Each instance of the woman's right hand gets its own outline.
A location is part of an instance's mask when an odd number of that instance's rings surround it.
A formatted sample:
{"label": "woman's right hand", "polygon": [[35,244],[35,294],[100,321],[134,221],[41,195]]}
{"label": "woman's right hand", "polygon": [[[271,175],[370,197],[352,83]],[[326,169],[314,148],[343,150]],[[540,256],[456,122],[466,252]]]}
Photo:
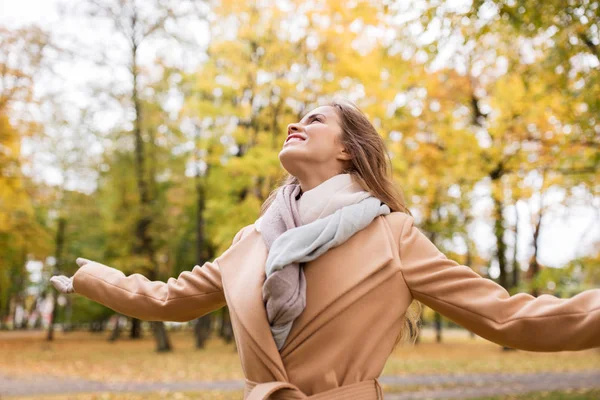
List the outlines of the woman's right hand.
{"label": "woman's right hand", "polygon": [[57,290],[62,293],[68,294],[74,292],[72,278],[62,275],[51,276],[50,281]]}
{"label": "woman's right hand", "polygon": [[[59,292],[68,294],[75,292],[73,286],[73,278],[62,275],[55,275],[50,278],[50,281],[53,285]],[[91,261],[81,257],[77,257],[76,262],[80,268],[81,267]]]}

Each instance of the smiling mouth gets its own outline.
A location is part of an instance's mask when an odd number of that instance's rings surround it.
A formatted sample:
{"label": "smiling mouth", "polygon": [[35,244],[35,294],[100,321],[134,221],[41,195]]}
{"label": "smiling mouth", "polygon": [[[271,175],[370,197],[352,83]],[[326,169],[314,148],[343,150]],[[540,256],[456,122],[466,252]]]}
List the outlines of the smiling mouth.
{"label": "smiling mouth", "polygon": [[299,141],[303,141],[307,140],[305,139],[299,135],[295,135],[294,133],[294,135],[290,135],[286,140],[284,144],[284,145],[288,143]]}

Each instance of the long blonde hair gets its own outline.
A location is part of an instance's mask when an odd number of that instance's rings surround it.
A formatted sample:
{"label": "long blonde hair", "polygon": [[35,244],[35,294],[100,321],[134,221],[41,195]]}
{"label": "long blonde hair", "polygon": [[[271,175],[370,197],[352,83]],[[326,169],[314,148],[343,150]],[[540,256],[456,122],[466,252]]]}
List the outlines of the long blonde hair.
{"label": "long blonde hair", "polygon": [[[347,166],[342,173],[349,173],[361,186],[388,206],[392,212],[398,211],[413,215],[406,206],[403,194],[393,183],[391,161],[383,140],[366,116],[354,103],[348,100],[338,98],[327,104],[334,108],[339,118],[342,132],[341,140],[351,157]],[[414,299],[405,314],[405,319],[403,328],[395,343],[394,348],[402,340],[411,340],[414,344],[419,332],[419,321],[422,305]],[[290,184],[299,184],[299,179],[288,173],[262,204],[260,214],[262,216],[276,197],[278,190],[283,186]]]}

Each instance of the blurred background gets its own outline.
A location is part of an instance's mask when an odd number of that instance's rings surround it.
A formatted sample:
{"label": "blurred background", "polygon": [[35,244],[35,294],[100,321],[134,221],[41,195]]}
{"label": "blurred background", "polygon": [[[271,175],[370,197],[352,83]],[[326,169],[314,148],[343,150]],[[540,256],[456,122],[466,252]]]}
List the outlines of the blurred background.
{"label": "blurred background", "polygon": [[[75,384],[49,391],[41,378],[61,377],[82,384],[84,393],[97,382],[180,382],[243,378],[226,307],[190,323],[151,323],[122,316],[81,296],[59,294],[48,281],[55,274],[71,276],[78,269],[75,258],[82,257],[161,281],[211,260],[227,249],[238,229],[256,220],[262,203],[285,173],[278,160],[288,124],[337,95],[354,101],[367,115],[387,143],[395,180],[420,228],[446,255],[505,287],[511,293],[549,294],[565,298],[600,285],[600,2],[591,0],[327,1],[97,0],[0,0],[0,396],[67,396]],[[600,352],[531,353],[502,348],[475,336],[429,309],[423,310],[423,333],[415,345],[399,346],[383,373],[388,375],[464,373],[588,373],[600,369]],[[556,382],[568,382],[554,398],[600,398],[600,391],[553,375],[524,391],[536,396]],[[207,390],[189,398],[240,398],[242,392]],[[104,388],[104,395],[72,395],[68,398],[139,398]],[[436,390],[453,390],[463,399],[467,393],[453,381]],[[409,388],[391,380],[385,390],[404,394]],[[187,393],[166,391],[151,396],[186,399]],[[412,391],[434,390],[412,380]],[[503,394],[499,386],[486,395]]]}

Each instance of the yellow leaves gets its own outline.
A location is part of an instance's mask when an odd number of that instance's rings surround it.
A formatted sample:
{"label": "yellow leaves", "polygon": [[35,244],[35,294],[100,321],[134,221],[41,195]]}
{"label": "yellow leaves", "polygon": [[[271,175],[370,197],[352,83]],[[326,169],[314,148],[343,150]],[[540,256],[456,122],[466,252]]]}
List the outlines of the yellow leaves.
{"label": "yellow leaves", "polygon": [[[14,231],[18,231],[18,227],[24,225],[26,221],[33,218],[33,210],[28,195],[23,187],[22,180],[22,175],[20,169],[20,138],[17,133],[12,127],[5,116],[0,115],[0,233],[10,233]],[[23,239],[17,232],[14,238],[14,246],[20,245]]]}
{"label": "yellow leaves", "polygon": [[[210,339],[206,349],[200,350],[195,349],[193,334],[189,332],[169,332],[175,351],[167,354],[154,353],[155,341],[150,331],[145,331],[142,340],[124,340],[116,344],[108,342],[105,336],[97,336],[84,332],[73,332],[67,335],[57,331],[54,343],[46,343],[42,337],[25,338],[27,337],[0,340],[0,351],[4,355],[0,361],[0,371],[15,376],[27,377],[32,374],[48,374],[61,377],[82,378],[112,382],[170,382],[236,379],[243,379],[243,374],[237,353],[232,350],[232,345],[226,345],[219,339]],[[158,358],[163,368],[155,368]],[[81,354],[86,354],[86,359],[82,363]]]}
{"label": "yellow leaves", "polygon": [[4,115],[0,114],[0,174],[4,168],[6,168],[11,160],[17,160],[20,154],[20,138],[17,132],[10,124],[8,118]]}

